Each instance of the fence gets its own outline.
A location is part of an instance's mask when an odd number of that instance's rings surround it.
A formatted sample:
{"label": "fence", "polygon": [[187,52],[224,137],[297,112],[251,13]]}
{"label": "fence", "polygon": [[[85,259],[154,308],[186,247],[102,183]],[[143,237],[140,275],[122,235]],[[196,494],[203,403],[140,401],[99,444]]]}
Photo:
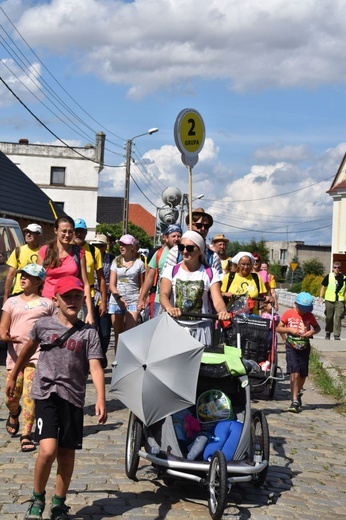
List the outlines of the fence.
{"label": "fence", "polygon": [[[288,307],[294,307],[294,303],[297,295],[298,294],[289,292],[285,289],[277,289],[276,291],[278,299],[279,304]],[[319,303],[319,298],[314,298],[314,302],[313,311],[314,315],[319,318],[325,318],[324,311],[324,303]]]}

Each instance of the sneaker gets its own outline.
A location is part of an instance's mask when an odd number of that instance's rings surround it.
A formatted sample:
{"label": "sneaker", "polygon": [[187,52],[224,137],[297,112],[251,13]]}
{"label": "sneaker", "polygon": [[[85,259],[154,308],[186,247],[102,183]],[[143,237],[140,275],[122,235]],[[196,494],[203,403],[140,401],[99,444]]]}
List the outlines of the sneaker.
{"label": "sneaker", "polygon": [[340,340],[340,336],[334,336],[334,340]]}
{"label": "sneaker", "polygon": [[325,336],[326,341],[327,340],[330,340],[331,335],[332,334],[327,332]]}
{"label": "sneaker", "polygon": [[43,520],[42,514],[44,510],[45,506],[45,501],[34,496],[28,501],[32,503],[31,504],[28,509],[25,515],[24,520]]}
{"label": "sneaker", "polygon": [[294,400],[288,408],[288,411],[294,413],[299,413],[299,404],[298,400]]}
{"label": "sneaker", "polygon": [[51,508],[51,512],[50,519],[53,520],[70,520],[71,517],[68,514],[70,507],[66,506],[66,504],[63,504],[59,505],[52,505]]}
{"label": "sneaker", "polygon": [[300,409],[302,406],[302,392],[299,392],[298,395],[297,399]]}

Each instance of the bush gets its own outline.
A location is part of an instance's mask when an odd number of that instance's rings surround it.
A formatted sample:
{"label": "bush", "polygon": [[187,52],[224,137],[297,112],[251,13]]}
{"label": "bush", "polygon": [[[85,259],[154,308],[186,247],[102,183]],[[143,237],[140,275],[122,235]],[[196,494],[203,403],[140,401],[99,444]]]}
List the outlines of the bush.
{"label": "bush", "polygon": [[295,293],[300,293],[302,290],[302,282],[296,282],[289,287],[289,291]]}
{"label": "bush", "polygon": [[323,281],[323,276],[317,276],[312,274],[308,274],[310,275],[305,276],[302,282],[302,291],[305,291],[310,293],[311,295],[316,297],[319,296],[321,285],[322,279]]}
{"label": "bush", "polygon": [[322,281],[324,277],[322,276],[316,276],[311,284],[310,291],[310,292],[313,296],[318,297],[320,292],[321,286]]}

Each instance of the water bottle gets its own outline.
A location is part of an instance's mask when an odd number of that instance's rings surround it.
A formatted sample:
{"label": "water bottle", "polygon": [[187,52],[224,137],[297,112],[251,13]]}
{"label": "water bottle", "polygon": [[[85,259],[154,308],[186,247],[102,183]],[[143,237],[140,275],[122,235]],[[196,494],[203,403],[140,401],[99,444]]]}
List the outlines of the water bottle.
{"label": "water bottle", "polygon": [[200,434],[190,446],[189,452],[188,452],[187,456],[187,460],[195,460],[199,454],[203,451],[208,441],[208,437],[201,435]]}

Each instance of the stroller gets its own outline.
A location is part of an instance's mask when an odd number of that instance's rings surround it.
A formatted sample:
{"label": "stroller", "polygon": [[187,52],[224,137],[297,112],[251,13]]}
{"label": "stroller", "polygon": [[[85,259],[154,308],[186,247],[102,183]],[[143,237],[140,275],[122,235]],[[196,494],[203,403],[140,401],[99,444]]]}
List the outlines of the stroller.
{"label": "stroller", "polygon": [[[216,348],[206,348],[203,354],[198,376],[196,398],[197,405],[167,417],[149,426],[144,425],[131,411],[129,417],[126,442],[125,467],[127,477],[135,480],[141,457],[151,462],[158,478],[162,479],[167,486],[175,479],[181,479],[199,483],[208,491],[208,504],[210,515],[213,520],[220,520],[227,504],[228,493],[234,483],[252,482],[254,486],[260,486],[265,482],[269,463],[269,431],[267,421],[262,411],[251,411],[250,389],[247,371],[251,370],[251,364],[242,361],[240,349],[221,344]],[[211,315],[200,315],[200,317],[211,317]]]}
{"label": "stroller", "polygon": [[277,380],[284,380],[284,376],[282,370],[278,365],[277,341],[276,326],[272,309],[270,319],[261,317],[252,313],[255,301],[263,302],[264,298],[251,298],[246,295],[242,295],[236,299],[229,310],[233,315],[230,326],[223,331],[223,338],[226,344],[236,346],[241,349],[244,359],[254,362],[252,371],[249,373],[250,387],[251,391],[259,393],[264,392],[268,387],[269,399],[274,398]]}

